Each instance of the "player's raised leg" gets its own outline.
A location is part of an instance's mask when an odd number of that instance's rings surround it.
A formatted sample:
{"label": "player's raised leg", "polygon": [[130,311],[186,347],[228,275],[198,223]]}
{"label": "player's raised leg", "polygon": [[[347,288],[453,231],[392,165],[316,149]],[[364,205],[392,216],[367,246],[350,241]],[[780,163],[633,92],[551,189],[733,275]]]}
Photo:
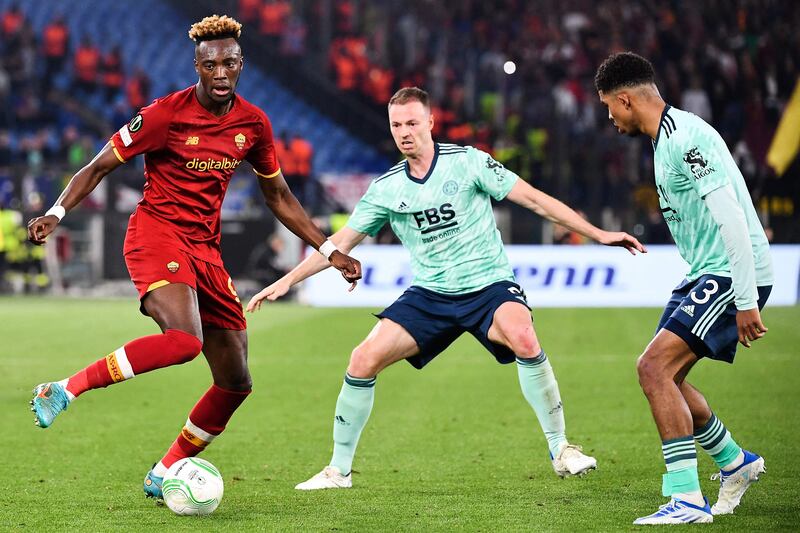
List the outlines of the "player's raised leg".
{"label": "player's raised leg", "polygon": [[202,345],[202,334],[195,290],[180,282],[158,288],[147,294],[143,302],[145,308],[161,327],[163,333],[139,338],[129,342],[66,379],[59,381],[40,384],[35,388],[32,403],[36,425],[43,428],[49,427],[59,413],[66,409],[75,398],[89,390],[106,387],[152,370],[189,361],[200,353]]}
{"label": "player's raised leg", "polygon": [[488,336],[491,341],[508,347],[516,356],[520,386],[524,396],[533,409],[547,440],[553,467],[558,476],[580,475],[596,468],[596,460],[592,457],[583,454],[579,446],[569,444],[566,435],[563,406],[557,381],[550,363],[537,338],[528,307],[520,303],[511,301],[501,304],[495,312]]}
{"label": "player's raised leg", "polygon": [[419,350],[414,339],[402,326],[387,318],[382,318],[375,326],[366,339],[353,350],[341,390],[336,405],[333,430],[334,445],[331,461],[323,470],[305,482],[298,484],[295,488],[299,490],[312,490],[332,488],[350,488],[352,484],[351,474],[353,459],[360,436],[368,420],[374,401],[374,390],[377,374],[385,368],[395,362],[416,354]]}
{"label": "player's raised leg", "polygon": [[698,359],[683,339],[667,329],[661,329],[640,357],[637,366],[640,384],[647,398],[662,441],[662,449],[667,471],[662,480],[662,494],[672,499],[653,514],[637,519],[633,524],[646,525],[713,522],[710,506],[701,493],[697,468],[697,459],[693,431],[693,417],[679,384]]}
{"label": "player's raised leg", "polygon": [[203,352],[211,368],[213,383],[192,409],[183,428],[165,455],[145,477],[144,488],[147,497],[161,498],[161,482],[168,468],[177,461],[183,458],[196,456],[217,437],[222,433],[233,414],[244,401],[251,392],[252,383],[247,364],[247,336],[245,330],[235,330],[204,328],[204,339]]}
{"label": "player's raised leg", "polygon": [[717,502],[711,508],[713,515],[732,514],[741,501],[742,497],[751,484],[759,480],[760,475],[766,472],[764,459],[758,455],[741,448],[733,438],[730,432],[711,410],[702,394],[685,380],[680,385],[681,392],[686,400],[693,418],[695,440],[711,457],[720,469],[719,473],[714,476],[720,480],[720,485]]}

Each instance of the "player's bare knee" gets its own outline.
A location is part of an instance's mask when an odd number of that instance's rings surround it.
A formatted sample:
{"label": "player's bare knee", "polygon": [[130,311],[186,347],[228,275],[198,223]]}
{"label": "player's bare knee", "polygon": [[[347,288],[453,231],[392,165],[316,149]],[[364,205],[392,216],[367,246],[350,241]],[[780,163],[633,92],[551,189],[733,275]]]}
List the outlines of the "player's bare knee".
{"label": "player's bare knee", "polygon": [[657,382],[659,378],[660,366],[656,362],[654,357],[646,351],[637,359],[637,372],[640,385],[646,394],[651,387]]}
{"label": "player's bare knee", "polygon": [[348,368],[348,372],[351,376],[361,378],[368,378],[376,376],[381,368],[381,361],[376,352],[370,348],[369,344],[365,342],[356,347],[352,352]]}
{"label": "player's bare knee", "polygon": [[519,330],[509,337],[510,347],[517,356],[524,358],[528,358],[536,356],[541,352],[541,348],[536,337],[526,330]]}

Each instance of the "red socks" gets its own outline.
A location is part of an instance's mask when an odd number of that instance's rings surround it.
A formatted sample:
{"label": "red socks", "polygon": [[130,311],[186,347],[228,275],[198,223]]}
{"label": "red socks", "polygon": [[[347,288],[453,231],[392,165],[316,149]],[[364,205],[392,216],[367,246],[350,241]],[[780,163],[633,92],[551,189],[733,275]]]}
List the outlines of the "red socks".
{"label": "red socks", "polygon": [[233,391],[220,388],[216,385],[212,385],[194,407],[190,413],[185,426],[164,457],[160,462],[167,468],[180,459],[197,455],[217,436],[225,429],[226,425],[235,411],[246,398],[250,391]]}
{"label": "red socks", "polygon": [[104,387],[152,370],[190,361],[200,353],[203,345],[198,338],[186,332],[175,329],[169,329],[161,334],[148,336],[133,340],[105,357],[93,363],[69,378],[66,388],[73,396],[77,396],[88,390]]}

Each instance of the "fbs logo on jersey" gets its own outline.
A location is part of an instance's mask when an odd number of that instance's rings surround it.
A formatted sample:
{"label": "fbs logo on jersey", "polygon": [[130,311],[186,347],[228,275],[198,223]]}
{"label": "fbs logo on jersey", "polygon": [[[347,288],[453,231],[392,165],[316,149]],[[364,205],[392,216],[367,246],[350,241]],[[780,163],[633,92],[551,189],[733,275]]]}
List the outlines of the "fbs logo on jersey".
{"label": "fbs logo on jersey", "polygon": [[167,269],[172,273],[173,273],[177,272],[180,267],[179,263],[175,261],[170,261],[167,265]]}
{"label": "fbs logo on jersey", "polygon": [[238,149],[241,150],[244,148],[246,141],[246,137],[243,133],[238,133],[234,138],[235,143]]}
{"label": "fbs logo on jersey", "polygon": [[714,168],[709,166],[707,160],[702,155],[697,147],[694,147],[687,151],[684,155],[683,161],[689,165],[692,174],[695,179],[698,180],[716,171]]}
{"label": "fbs logo on jersey", "polygon": [[411,215],[416,223],[418,229],[422,235],[425,235],[447,229],[447,231],[428,237],[422,237],[422,243],[430,243],[442,238],[449,237],[459,232],[458,223],[455,219],[456,214],[451,203],[445,203],[440,206],[411,213]]}

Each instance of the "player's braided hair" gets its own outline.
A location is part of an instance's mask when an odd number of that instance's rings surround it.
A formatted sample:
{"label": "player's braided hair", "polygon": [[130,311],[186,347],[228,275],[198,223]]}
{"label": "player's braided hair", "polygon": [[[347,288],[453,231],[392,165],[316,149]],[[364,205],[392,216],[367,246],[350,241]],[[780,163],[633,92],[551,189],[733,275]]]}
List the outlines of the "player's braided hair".
{"label": "player's braided hair", "polygon": [[655,74],[651,63],[643,57],[632,52],[622,52],[611,55],[598,68],[595,78],[595,85],[597,90],[606,93],[625,87],[632,87],[644,84],[651,84],[655,82]]}
{"label": "player's braided hair", "polygon": [[403,105],[411,101],[419,101],[426,108],[430,108],[430,101],[428,93],[421,89],[416,87],[405,87],[398,90],[390,99],[388,105],[390,107],[395,104]]}
{"label": "player's braided hair", "polygon": [[188,33],[189,37],[197,44],[203,41],[214,40],[229,38],[238,39],[240,37],[242,24],[232,18],[225,15],[219,17],[217,14],[203,18],[200,22],[193,23]]}

